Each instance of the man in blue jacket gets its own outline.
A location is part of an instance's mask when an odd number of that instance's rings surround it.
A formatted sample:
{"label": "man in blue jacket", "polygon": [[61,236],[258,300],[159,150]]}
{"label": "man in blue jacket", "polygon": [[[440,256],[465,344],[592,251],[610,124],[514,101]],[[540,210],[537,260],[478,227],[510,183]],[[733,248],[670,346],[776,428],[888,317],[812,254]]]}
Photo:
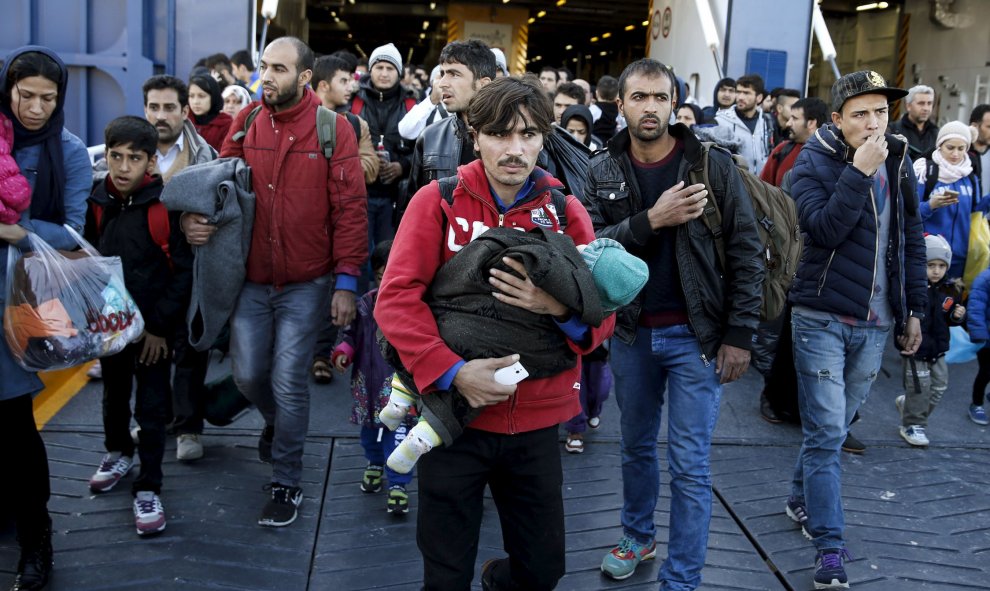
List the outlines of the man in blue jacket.
{"label": "man in blue jacket", "polygon": [[926,305],[926,254],[913,172],[906,142],[901,136],[885,135],[890,102],[902,98],[907,92],[889,86],[877,72],[859,71],[840,78],[832,87],[832,123],[821,128],[809,139],[794,166],[792,187],[805,240],[804,253],[791,289],[794,354],[804,439],[785,512],[802,526],[817,549],[815,589],[848,588],[843,558],[849,558],[845,550],[839,451],[854,413],[865,400],[879,370],[889,331],[893,328],[901,355],[915,354],[921,342],[920,324]]}

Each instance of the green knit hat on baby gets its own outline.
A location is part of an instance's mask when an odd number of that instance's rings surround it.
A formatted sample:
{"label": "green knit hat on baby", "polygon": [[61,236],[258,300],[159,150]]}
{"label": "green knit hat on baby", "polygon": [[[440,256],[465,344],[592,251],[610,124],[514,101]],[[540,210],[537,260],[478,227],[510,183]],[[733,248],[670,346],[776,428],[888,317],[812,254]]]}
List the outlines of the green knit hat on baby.
{"label": "green knit hat on baby", "polygon": [[627,252],[619,242],[606,238],[598,238],[589,244],[580,252],[590,270],[599,293],[603,308],[607,311],[613,311],[632,302],[646,284],[649,274],[647,264],[641,259]]}

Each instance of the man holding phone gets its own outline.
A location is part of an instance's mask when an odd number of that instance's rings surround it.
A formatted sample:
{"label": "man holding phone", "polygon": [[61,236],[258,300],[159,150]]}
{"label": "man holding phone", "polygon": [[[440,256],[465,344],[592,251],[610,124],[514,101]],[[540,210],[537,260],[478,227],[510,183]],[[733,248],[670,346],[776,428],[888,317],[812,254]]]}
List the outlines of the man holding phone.
{"label": "man holding phone", "polygon": [[926,252],[915,181],[906,143],[892,135],[885,135],[890,103],[905,96],[905,90],[888,87],[882,76],[872,71],[857,71],[841,78],[832,86],[832,121],[810,138],[792,169],[792,194],[797,201],[799,222],[805,237],[804,253],[791,289],[793,344],[804,439],[797,463],[785,512],[805,529],[816,549],[815,589],[848,588],[843,561],[846,557],[841,491],[840,448],[855,412],[866,399],[880,367],[889,332],[892,328],[902,355],[914,355],[921,343],[920,322],[926,309]]}
{"label": "man holding phone", "polygon": [[[426,298],[440,268],[466,245],[492,227],[561,230],[577,244],[587,244],[594,239],[591,221],[582,203],[567,195],[563,212],[554,207],[552,193],[563,184],[535,165],[553,120],[552,104],[538,85],[513,78],[501,78],[479,89],[467,109],[466,125],[479,159],[458,168],[456,186],[447,200],[436,180],[420,189],[410,202],[396,236],[376,304],[375,319],[424,397],[453,386],[472,408],[485,408],[455,441],[424,455],[418,464],[420,472],[417,541],[424,560],[424,590],[468,589],[472,582],[482,516],[484,491],[487,485],[498,508],[507,558],[489,561],[482,569],[482,589],[490,591],[514,589],[552,590],[565,572],[562,480],[557,425],[579,413],[580,364],[550,376],[514,384],[499,383],[495,374],[518,361],[518,355],[465,361],[442,338]],[[534,284],[521,262],[505,257],[502,262],[513,272],[491,269],[489,279],[492,300],[554,318],[550,325],[577,356],[591,352],[612,333],[614,317],[607,317],[598,328],[584,325],[571,309]],[[533,329],[532,339],[541,338],[547,329]],[[490,330],[500,330],[499,321],[492,317]]]}

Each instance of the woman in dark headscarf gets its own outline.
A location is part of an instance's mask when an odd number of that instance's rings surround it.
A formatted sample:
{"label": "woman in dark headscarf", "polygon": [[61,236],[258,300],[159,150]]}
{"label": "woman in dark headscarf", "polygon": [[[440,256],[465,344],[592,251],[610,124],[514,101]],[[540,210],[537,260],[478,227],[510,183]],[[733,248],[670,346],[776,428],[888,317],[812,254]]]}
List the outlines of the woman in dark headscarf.
{"label": "woman in dark headscarf", "polygon": [[193,73],[189,82],[189,117],[200,136],[211,146],[219,152],[233,120],[231,116],[223,112],[223,99],[220,86],[212,76]]}
{"label": "woman in dark headscarf", "polygon": [[[0,224],[0,261],[6,261],[9,248],[29,249],[27,234],[32,231],[56,249],[74,249],[77,243],[62,224],[81,231],[85,221],[86,203],[92,184],[92,173],[85,143],[64,129],[64,106],[68,75],[65,65],[55,53],[45,47],[27,46],[11,52],[4,60],[4,66],[0,71],[0,111],[11,120],[15,133],[13,156],[32,188],[31,205],[17,224]],[[47,454],[33,417],[32,398],[44,388],[36,373],[26,371],[16,364],[5,339],[0,339],[0,472],[8,475],[6,485],[0,488],[0,503],[14,514],[21,553],[13,589],[23,591],[40,589],[46,585],[52,568],[51,521],[47,508],[50,491]],[[6,285],[6,264],[0,266],[0,285]],[[4,306],[6,294],[0,290],[0,306]]]}

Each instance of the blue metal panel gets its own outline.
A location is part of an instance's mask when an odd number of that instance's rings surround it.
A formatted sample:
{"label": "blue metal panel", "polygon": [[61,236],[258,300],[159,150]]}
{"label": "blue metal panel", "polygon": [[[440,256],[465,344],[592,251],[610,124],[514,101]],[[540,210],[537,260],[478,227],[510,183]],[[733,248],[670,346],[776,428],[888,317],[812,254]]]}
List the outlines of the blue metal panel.
{"label": "blue metal panel", "polygon": [[750,49],[772,50],[786,52],[785,78],[777,84],[765,82],[768,90],[778,85],[799,90],[803,95],[806,91],[811,34],[811,13],[814,0],[729,0],[728,29],[732,32],[727,35],[724,58],[724,68],[728,76],[735,78],[751,72],[748,68],[748,53]]}
{"label": "blue metal panel", "polygon": [[[45,45],[56,51],[69,68],[69,85],[65,110],[67,128],[91,145],[102,143],[103,129],[110,120],[124,114],[143,116],[142,83],[154,73],[176,73],[176,27],[181,22],[189,30],[184,51],[195,59],[219,51],[230,52],[250,46],[250,5],[242,0],[212,0],[208,2],[187,0],[3,0],[3,16],[0,20],[0,56],[25,44]],[[184,79],[189,68],[180,65],[179,76]]]}
{"label": "blue metal panel", "polygon": [[786,74],[788,54],[786,51],[772,50],[751,48],[747,50],[745,70],[747,74],[759,74],[764,80],[765,89],[769,90],[778,87],[784,87],[786,82]]}

